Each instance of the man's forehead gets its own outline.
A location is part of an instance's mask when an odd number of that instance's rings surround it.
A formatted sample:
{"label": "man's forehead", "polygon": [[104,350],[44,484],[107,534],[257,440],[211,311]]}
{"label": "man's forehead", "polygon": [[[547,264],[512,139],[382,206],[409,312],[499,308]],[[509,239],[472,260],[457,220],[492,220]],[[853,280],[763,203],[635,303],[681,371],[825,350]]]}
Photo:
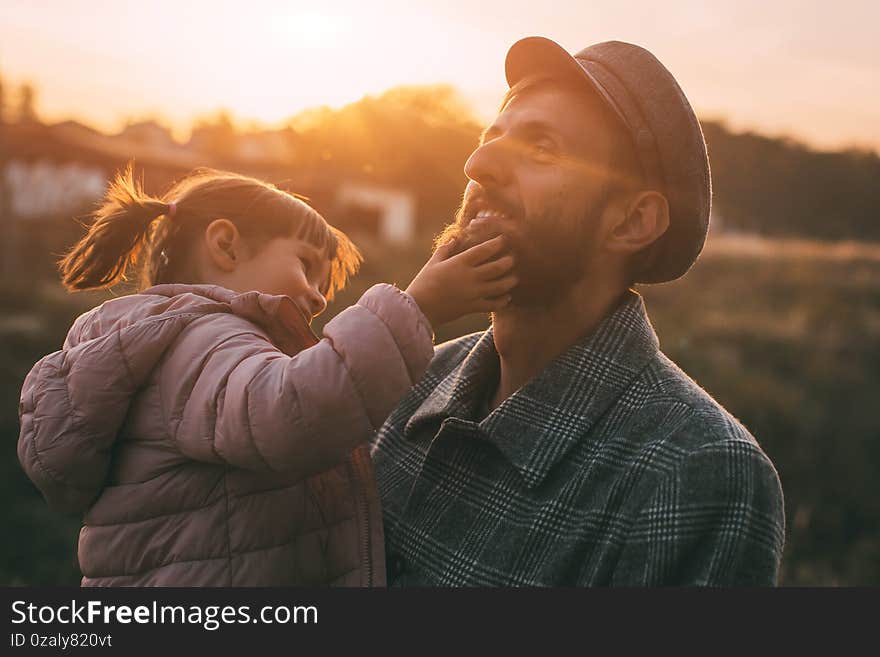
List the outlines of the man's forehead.
{"label": "man's forehead", "polygon": [[592,91],[571,89],[565,86],[553,84],[547,84],[532,88],[527,88],[510,96],[494,120],[485,130],[484,135],[521,127],[543,128],[573,138],[603,131],[607,128],[607,115],[599,99]]}

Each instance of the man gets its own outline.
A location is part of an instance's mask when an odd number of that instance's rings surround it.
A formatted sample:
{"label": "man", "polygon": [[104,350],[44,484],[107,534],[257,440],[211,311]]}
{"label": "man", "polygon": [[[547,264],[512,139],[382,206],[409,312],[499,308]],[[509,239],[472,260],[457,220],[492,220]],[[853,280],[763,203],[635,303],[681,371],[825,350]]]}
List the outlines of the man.
{"label": "man", "polygon": [[427,375],[400,404],[380,432],[372,453],[383,506],[389,585],[770,585],[776,582],[784,538],[783,497],[775,468],[746,429],[659,351],[658,341],[632,283],[673,281],[687,271],[701,251],[707,231],[711,190],[704,139],[692,109],[672,75],[647,50],[617,41],[590,46],[573,57],[547,38],[530,38],[517,42],[508,53],[505,70],[511,87],[499,114],[464,167],[469,180],[457,221],[440,239],[470,243],[501,233],[512,246],[520,282],[507,309],[494,313],[491,329],[438,346]]}

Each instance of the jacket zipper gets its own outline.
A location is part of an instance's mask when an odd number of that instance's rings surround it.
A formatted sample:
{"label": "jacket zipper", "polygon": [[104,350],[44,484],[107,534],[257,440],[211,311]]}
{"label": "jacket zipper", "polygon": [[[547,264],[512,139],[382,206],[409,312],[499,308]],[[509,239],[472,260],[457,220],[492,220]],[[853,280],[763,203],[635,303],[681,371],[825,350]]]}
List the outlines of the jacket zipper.
{"label": "jacket zipper", "polygon": [[362,519],[361,527],[362,533],[360,538],[361,556],[361,564],[366,574],[368,587],[373,587],[373,568],[371,552],[371,527],[369,503],[366,487],[364,483],[365,475],[359,459],[364,453],[365,447],[361,446],[355,449],[350,456],[350,463],[352,471],[354,485],[357,491],[357,497]]}

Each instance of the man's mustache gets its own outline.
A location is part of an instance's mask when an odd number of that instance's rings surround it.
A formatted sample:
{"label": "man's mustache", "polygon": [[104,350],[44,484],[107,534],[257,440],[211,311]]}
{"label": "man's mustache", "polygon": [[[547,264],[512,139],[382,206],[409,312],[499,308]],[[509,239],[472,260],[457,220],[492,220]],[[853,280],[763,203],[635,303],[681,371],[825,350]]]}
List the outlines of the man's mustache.
{"label": "man's mustache", "polygon": [[515,204],[504,198],[498,193],[472,182],[466,187],[462,203],[456,215],[456,223],[469,223],[478,209],[492,209],[501,212],[512,218],[519,216],[519,211]]}
{"label": "man's mustache", "polygon": [[465,189],[461,204],[454,215],[453,222],[447,225],[434,241],[435,249],[442,245],[453,243],[450,255],[454,255],[503,233],[503,229],[499,222],[494,220],[482,221],[472,226],[472,220],[479,209],[489,208],[503,212],[509,217],[518,217],[518,212],[510,202],[471,180]]}
{"label": "man's mustache", "polygon": [[504,233],[503,227],[498,221],[490,220],[485,220],[474,223],[464,220],[458,215],[454,224],[449,224],[437,241],[437,245],[453,242],[451,255],[457,254]]}

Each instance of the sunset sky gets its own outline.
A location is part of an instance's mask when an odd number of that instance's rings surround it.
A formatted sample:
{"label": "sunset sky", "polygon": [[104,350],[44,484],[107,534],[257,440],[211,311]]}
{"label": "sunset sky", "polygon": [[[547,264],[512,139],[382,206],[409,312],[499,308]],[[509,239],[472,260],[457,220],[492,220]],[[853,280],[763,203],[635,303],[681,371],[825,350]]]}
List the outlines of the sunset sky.
{"label": "sunset sky", "polygon": [[73,118],[107,130],[118,130],[126,121],[156,116],[183,131],[193,118],[227,107],[237,118],[275,124],[310,106],[340,105],[400,84],[451,83],[460,89],[484,121],[491,116],[505,88],[502,64],[508,47],[520,37],[546,35],[573,52],[596,41],[619,39],[645,45],[675,74],[702,118],[726,118],[733,127],[793,136],[821,148],[859,146],[880,149],[880,38],[880,4],[874,1],[762,0],[670,0],[666,2],[512,0],[374,1],[350,0],[315,2],[256,0],[235,3],[218,0],[86,1],[2,0],[0,7],[0,78],[14,86],[26,80],[37,86],[39,115],[49,121]]}

